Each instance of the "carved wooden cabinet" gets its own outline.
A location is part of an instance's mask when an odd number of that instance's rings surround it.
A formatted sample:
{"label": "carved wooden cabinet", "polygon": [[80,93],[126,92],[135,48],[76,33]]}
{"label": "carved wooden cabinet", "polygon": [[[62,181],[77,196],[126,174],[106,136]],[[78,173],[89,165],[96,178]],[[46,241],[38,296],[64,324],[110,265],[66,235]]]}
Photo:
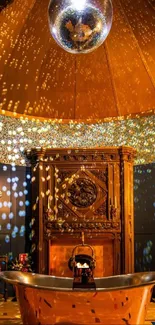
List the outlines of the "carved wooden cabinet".
{"label": "carved wooden cabinet", "polygon": [[133,217],[133,161],[135,153],[134,149],[127,147],[104,147],[106,148],[86,149],[47,149],[37,148],[26,152],[27,157],[31,161],[32,169],[32,207],[31,236],[32,244],[31,249],[37,273],[49,273],[55,275],[72,276],[68,267],[68,261],[75,245],[81,243],[81,233],[85,232],[85,242],[91,245],[94,249],[96,257],[96,263],[95,276],[102,276],[133,272],[134,270],[134,240]]}

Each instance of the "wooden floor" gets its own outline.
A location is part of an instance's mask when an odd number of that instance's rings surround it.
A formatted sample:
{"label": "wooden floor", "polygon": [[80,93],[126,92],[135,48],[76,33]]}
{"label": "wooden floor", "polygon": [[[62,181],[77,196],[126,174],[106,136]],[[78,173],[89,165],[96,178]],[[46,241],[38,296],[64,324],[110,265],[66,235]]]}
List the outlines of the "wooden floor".
{"label": "wooden floor", "polygon": [[[9,298],[7,302],[6,301],[5,303],[3,299],[0,299],[0,325],[9,325],[13,324],[22,325],[22,323],[18,306],[18,303],[16,302],[12,302]],[[155,325],[155,301],[154,303],[150,303],[149,309],[148,310],[145,324],[150,325]]]}

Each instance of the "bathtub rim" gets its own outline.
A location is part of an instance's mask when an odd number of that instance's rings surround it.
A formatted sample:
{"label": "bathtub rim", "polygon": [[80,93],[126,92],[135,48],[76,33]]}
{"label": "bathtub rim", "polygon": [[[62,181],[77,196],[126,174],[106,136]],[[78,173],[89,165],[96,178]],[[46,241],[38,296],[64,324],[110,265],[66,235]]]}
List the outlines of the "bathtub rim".
{"label": "bathtub rim", "polygon": [[121,279],[131,279],[137,276],[141,278],[144,276],[152,275],[153,279],[152,280],[139,283],[138,284],[126,285],[111,287],[103,287],[89,288],[90,289],[84,288],[77,288],[73,289],[73,287],[57,287],[52,286],[52,287],[28,283],[21,281],[18,279],[13,279],[8,277],[9,273],[16,275],[16,274],[29,275],[36,276],[40,278],[46,278],[44,277],[50,278],[63,280],[68,280],[73,282],[73,278],[67,277],[60,277],[56,276],[33,273],[17,271],[3,271],[1,272],[0,273],[0,280],[4,280],[3,281],[11,284],[17,286],[23,286],[29,288],[37,289],[42,290],[68,292],[97,292],[95,291],[102,292],[115,291],[130,290],[135,288],[151,286],[155,285],[155,271],[141,272],[124,274],[116,275],[105,277],[97,277],[93,279],[96,280],[100,280],[107,281],[112,279],[115,280],[123,278]]}

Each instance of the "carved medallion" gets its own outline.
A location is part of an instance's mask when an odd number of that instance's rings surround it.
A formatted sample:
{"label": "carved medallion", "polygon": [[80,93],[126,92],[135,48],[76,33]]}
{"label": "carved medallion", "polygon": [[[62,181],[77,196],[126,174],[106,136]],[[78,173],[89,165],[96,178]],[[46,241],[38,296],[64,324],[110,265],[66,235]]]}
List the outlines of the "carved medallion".
{"label": "carved medallion", "polygon": [[97,190],[96,186],[91,180],[84,178],[79,178],[70,186],[68,190],[69,194],[69,199],[71,203],[75,206],[79,208],[85,208],[90,206],[96,201],[97,195]]}

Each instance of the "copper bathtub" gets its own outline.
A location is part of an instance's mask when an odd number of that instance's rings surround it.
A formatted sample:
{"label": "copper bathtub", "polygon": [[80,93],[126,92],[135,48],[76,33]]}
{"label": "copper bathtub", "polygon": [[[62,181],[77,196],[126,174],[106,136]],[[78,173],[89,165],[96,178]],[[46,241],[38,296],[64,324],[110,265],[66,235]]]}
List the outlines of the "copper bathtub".
{"label": "copper bathtub", "polygon": [[8,282],[13,284],[16,288],[23,324],[37,325],[42,324],[51,325],[92,324],[96,325],[97,323],[109,325],[110,324],[144,324],[147,308],[150,301],[152,289],[155,283],[155,272],[140,273],[100,278],[95,278],[96,289],[72,289],[73,282],[73,278],[65,278],[43,275],[17,272],[13,271],[0,272],[0,278]]}

